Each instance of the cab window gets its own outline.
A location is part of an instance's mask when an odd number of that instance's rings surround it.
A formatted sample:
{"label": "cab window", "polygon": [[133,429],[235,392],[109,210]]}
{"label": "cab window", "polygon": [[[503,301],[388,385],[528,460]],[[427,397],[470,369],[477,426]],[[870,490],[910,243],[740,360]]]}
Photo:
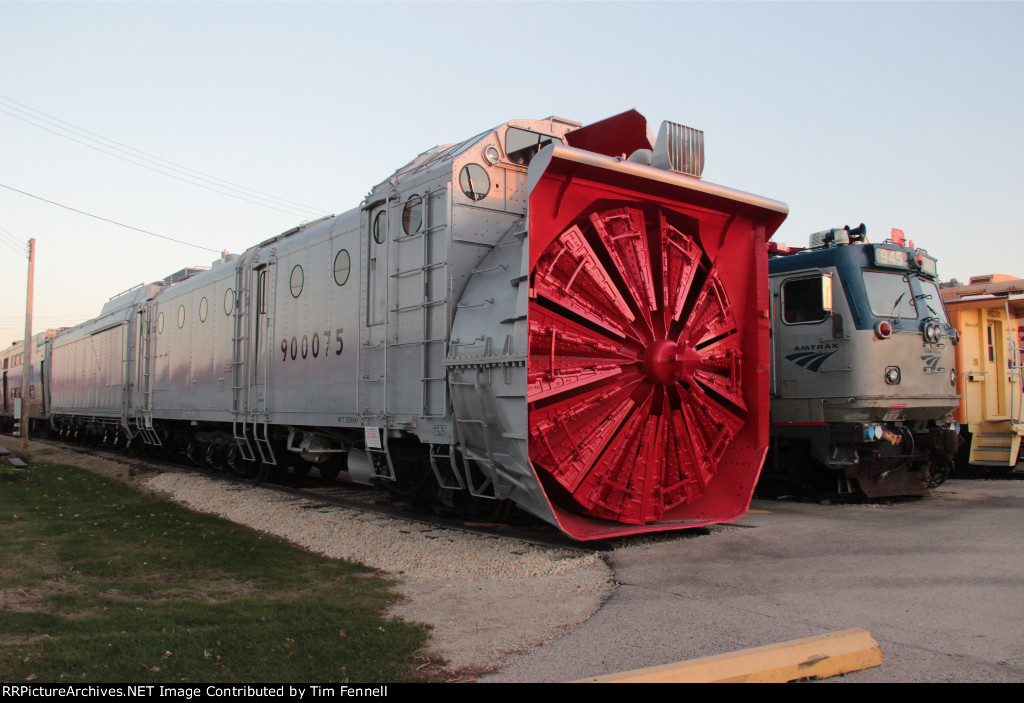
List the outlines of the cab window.
{"label": "cab window", "polygon": [[826,319],[831,308],[831,300],[826,300],[825,286],[831,284],[831,278],[820,276],[786,280],[782,286],[782,311],[783,321],[788,324],[811,323],[820,322]]}
{"label": "cab window", "polygon": [[949,321],[937,287],[933,281],[921,277],[919,280],[922,289],[922,293],[918,306],[926,316],[933,317],[938,319],[949,326]]}
{"label": "cab window", "polygon": [[918,315],[914,296],[911,290],[908,278],[905,274],[890,272],[872,271],[864,270],[863,277],[871,312],[877,317],[916,319]]}
{"label": "cab window", "polygon": [[561,141],[556,137],[513,127],[509,127],[506,132],[506,153],[509,160],[513,163],[524,165],[528,165],[534,156],[538,153],[540,149],[554,141]]}

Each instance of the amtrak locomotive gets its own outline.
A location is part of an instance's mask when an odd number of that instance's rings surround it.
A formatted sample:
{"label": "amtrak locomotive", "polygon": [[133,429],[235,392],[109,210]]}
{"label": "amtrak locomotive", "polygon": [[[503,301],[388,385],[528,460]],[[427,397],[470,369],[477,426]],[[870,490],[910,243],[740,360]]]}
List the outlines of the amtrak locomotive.
{"label": "amtrak locomotive", "polygon": [[772,302],[771,449],[761,480],[784,479],[829,491],[862,492],[870,497],[922,494],[946,480],[958,445],[958,426],[949,415],[958,404],[953,346],[959,341],[959,332],[951,326],[937,286],[936,260],[906,241],[898,231],[881,244],[869,243],[864,224],[816,233],[807,248],[770,247],[769,276]]}

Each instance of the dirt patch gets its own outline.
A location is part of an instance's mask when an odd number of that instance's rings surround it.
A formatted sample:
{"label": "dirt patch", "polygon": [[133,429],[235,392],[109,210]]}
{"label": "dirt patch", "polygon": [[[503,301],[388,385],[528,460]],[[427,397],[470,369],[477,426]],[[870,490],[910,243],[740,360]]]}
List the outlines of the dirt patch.
{"label": "dirt patch", "polygon": [[172,588],[154,588],[148,591],[117,589],[110,589],[96,593],[95,598],[103,599],[150,601],[177,600],[201,601],[209,603],[221,603],[257,595],[262,591],[251,583],[212,583],[202,584],[195,582],[180,581]]}
{"label": "dirt patch", "polygon": [[[34,441],[29,441],[29,459],[34,462],[42,462],[71,465],[103,475],[142,490],[147,490],[145,484],[157,472],[143,460],[124,457],[114,460],[98,456],[90,452],[87,448],[74,446],[65,447],[42,444]],[[9,436],[0,436],[0,445],[10,450],[12,455],[21,455],[21,439]]]}
{"label": "dirt patch", "polygon": [[0,590],[0,611],[17,612],[43,612],[47,610],[46,600],[52,596],[71,593],[77,591],[77,587],[71,586],[63,582],[56,581],[32,588],[15,588]]}

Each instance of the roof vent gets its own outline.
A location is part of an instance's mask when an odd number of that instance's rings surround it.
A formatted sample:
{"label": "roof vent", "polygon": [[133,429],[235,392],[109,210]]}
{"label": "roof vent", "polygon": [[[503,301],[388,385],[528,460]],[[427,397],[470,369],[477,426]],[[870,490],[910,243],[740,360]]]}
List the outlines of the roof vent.
{"label": "roof vent", "polygon": [[704,135],[703,131],[665,120],[661,125],[651,159],[652,166],[700,178],[704,167]]}

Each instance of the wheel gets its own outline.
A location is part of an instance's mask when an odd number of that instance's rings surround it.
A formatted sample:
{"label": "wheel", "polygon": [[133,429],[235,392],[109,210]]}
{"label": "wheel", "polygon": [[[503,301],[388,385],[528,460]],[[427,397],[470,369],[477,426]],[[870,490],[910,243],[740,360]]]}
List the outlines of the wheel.
{"label": "wheel", "polygon": [[211,468],[214,472],[221,473],[225,471],[225,461],[226,453],[223,446],[212,442],[207,445],[204,457],[205,464]]}
{"label": "wheel", "polygon": [[205,444],[195,439],[191,439],[188,444],[185,451],[185,457],[191,465],[198,467],[202,466],[205,452]]}
{"label": "wheel", "polygon": [[933,489],[938,487],[944,483],[948,478],[953,468],[953,463],[949,458],[942,456],[934,458],[929,467],[929,472],[928,487]]}
{"label": "wheel", "polygon": [[316,466],[323,480],[333,481],[337,478],[340,472],[347,469],[348,465],[348,453],[336,453],[329,455],[328,460]]}
{"label": "wheel", "polygon": [[340,473],[341,469],[339,462],[335,459],[331,459],[324,463],[317,466],[320,476],[327,481],[334,481]]}
{"label": "wheel", "polygon": [[225,458],[225,466],[228,473],[232,475],[242,475],[242,466],[243,462],[241,453],[237,446],[233,444],[227,450]]}
{"label": "wheel", "polygon": [[254,483],[261,483],[267,479],[269,472],[270,466],[257,457],[254,461],[241,461],[242,474],[245,479]]}
{"label": "wheel", "polygon": [[225,462],[231,474],[256,483],[260,483],[267,479],[269,471],[269,466],[262,461],[258,454],[250,461],[243,458],[239,449],[234,445],[228,451]]}
{"label": "wheel", "polygon": [[136,436],[127,438],[125,445],[125,451],[128,456],[132,458],[137,458],[141,456],[144,443],[139,435],[134,435]]}

